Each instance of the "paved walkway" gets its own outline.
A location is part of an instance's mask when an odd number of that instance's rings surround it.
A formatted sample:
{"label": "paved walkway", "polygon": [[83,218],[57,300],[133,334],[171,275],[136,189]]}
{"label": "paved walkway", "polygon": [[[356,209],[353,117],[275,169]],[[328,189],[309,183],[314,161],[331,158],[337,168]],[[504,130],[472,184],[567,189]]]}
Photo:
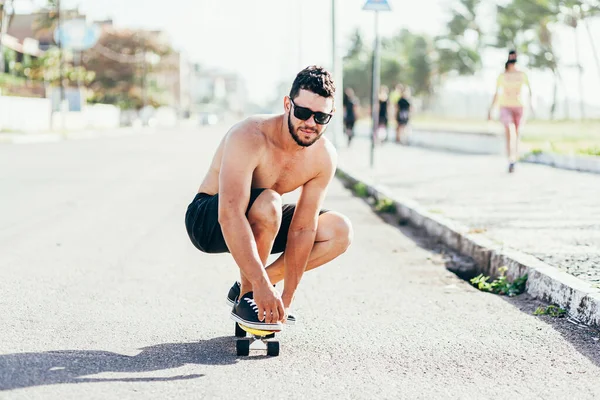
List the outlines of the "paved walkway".
{"label": "paved walkway", "polygon": [[344,146],[339,149],[340,165],[390,189],[392,193],[418,201],[429,210],[464,224],[507,246],[533,255],[554,266],[558,267],[595,285],[600,285],[600,175],[567,171],[539,165],[519,164],[515,174],[508,174],[506,161],[503,157],[459,154],[408,147],[388,143],[376,148],[374,168],[369,167],[370,141],[359,137],[350,148]]}

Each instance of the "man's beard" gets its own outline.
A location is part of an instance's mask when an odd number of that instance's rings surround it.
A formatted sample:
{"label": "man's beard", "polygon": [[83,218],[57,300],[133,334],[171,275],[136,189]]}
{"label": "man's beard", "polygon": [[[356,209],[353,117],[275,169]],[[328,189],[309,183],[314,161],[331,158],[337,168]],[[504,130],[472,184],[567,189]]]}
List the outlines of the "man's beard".
{"label": "man's beard", "polygon": [[314,140],[308,143],[302,142],[301,139],[296,130],[295,131],[291,122],[291,114],[288,114],[288,128],[290,133],[292,137],[298,145],[304,147],[308,147],[315,143],[316,141],[320,139],[324,132],[324,130],[319,134],[318,134]]}

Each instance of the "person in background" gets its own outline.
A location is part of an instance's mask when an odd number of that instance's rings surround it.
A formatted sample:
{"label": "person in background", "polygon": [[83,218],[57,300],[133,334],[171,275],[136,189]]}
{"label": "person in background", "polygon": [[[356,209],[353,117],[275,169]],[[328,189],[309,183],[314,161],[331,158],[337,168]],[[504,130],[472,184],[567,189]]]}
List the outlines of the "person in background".
{"label": "person in background", "polygon": [[[388,119],[389,91],[387,86],[381,86],[379,96],[379,110],[378,125],[377,134],[376,138],[380,138],[383,136],[385,141],[389,140],[388,139]],[[385,137],[380,133],[383,129],[385,133]]]}
{"label": "person in background", "polygon": [[[508,60],[505,65],[505,71],[498,76],[497,80],[496,89],[488,114],[488,120],[491,120],[491,112],[496,103],[500,109],[500,120],[504,126],[505,133],[507,154],[509,165],[508,172],[513,174],[518,155],[519,131],[523,114],[523,104],[521,98],[522,87],[527,85],[529,92],[529,100],[531,109],[533,113],[532,96],[532,91],[526,73],[517,69],[516,65],[517,61],[517,52],[513,50],[509,52]],[[514,126],[515,139],[513,141],[511,129]]]}
{"label": "person in background", "polygon": [[406,127],[409,121],[411,106],[409,101],[411,93],[410,88],[406,87],[402,92],[401,96],[396,103],[396,120],[397,124],[396,129],[396,143],[401,143],[403,134]]}
{"label": "person in background", "polygon": [[346,88],[343,94],[344,121],[344,130],[347,137],[348,143],[349,147],[354,136],[354,127],[357,117],[358,100],[352,88]]}
{"label": "person in background", "polygon": [[405,86],[401,84],[397,84],[394,88],[395,89],[391,91],[389,95],[389,101],[391,105],[396,105],[399,100],[402,96],[403,91]]}

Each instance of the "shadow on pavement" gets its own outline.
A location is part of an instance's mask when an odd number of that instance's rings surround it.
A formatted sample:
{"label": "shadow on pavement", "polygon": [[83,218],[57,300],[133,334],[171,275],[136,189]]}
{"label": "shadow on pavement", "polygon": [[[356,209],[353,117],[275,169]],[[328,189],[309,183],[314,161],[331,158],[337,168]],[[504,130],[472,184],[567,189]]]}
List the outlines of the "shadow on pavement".
{"label": "shadow on pavement", "polygon": [[101,350],[73,350],[32,353],[21,353],[0,355],[0,391],[44,385],[73,383],[108,382],[158,382],[194,379],[204,376],[203,374],[196,374],[162,377],[102,378],[85,378],[85,376],[107,372],[128,373],[135,373],[166,370],[180,367],[186,364],[227,365],[236,363],[234,340],[230,337],[220,337],[191,343],[168,343],[142,348],[140,353],[134,356],[129,356]]}

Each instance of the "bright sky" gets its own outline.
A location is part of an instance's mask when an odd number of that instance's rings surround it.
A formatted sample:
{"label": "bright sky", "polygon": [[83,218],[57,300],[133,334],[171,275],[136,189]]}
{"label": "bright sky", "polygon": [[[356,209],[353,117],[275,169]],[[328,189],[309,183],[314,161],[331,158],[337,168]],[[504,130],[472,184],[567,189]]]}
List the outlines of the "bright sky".
{"label": "bright sky", "polygon": [[[117,26],[161,29],[168,32],[177,48],[186,52],[191,59],[209,67],[221,67],[238,72],[246,79],[251,98],[258,100],[269,99],[274,96],[274,88],[280,81],[291,82],[296,73],[306,65],[320,64],[330,68],[332,43],[331,22],[331,1],[327,0],[93,0],[63,0],[63,7],[80,6],[80,10],[93,19],[112,18]],[[390,35],[405,27],[415,31],[436,33],[443,20],[443,8],[439,5],[447,0],[420,0],[409,4],[404,0],[390,0],[393,12],[380,13],[380,34]],[[361,10],[366,0],[337,0],[339,48],[345,49],[348,37],[357,26],[361,28],[367,40],[372,41],[374,33],[374,13]],[[32,0],[39,4],[42,0]]]}
{"label": "bright sky", "polygon": [[[272,99],[278,82],[289,84],[300,69],[309,64],[331,65],[331,0],[91,0],[62,0],[65,8],[79,6],[81,11],[93,19],[112,18],[117,26],[160,29],[169,33],[176,48],[185,52],[190,59],[209,67],[219,67],[240,73],[245,78],[251,99],[258,101]],[[433,35],[442,33],[447,19],[446,11],[451,0],[388,0],[393,11],[380,13],[379,25],[381,35],[389,36],[404,28]],[[366,0],[337,0],[339,49],[343,55],[347,47],[349,36],[356,27],[360,28],[368,42],[372,43],[374,35],[374,13],[361,10]],[[586,100],[599,105],[600,99],[595,94],[600,88],[600,74],[596,68],[586,32],[582,29],[579,34],[585,70]],[[501,69],[506,51],[486,52],[484,64],[489,67],[481,76],[493,90],[493,76]],[[562,30],[557,36],[563,59],[573,65],[575,58],[572,32]],[[567,88],[574,88],[568,95],[576,97],[577,78],[573,68],[563,71]],[[544,94],[550,93],[548,76],[542,74],[538,80]],[[592,23],[592,36],[600,38],[600,22]],[[44,3],[44,0],[16,0],[24,5],[31,3]],[[473,87],[481,87],[481,82],[472,79]],[[495,3],[490,0],[490,8]],[[590,91],[590,86],[598,88]]]}

